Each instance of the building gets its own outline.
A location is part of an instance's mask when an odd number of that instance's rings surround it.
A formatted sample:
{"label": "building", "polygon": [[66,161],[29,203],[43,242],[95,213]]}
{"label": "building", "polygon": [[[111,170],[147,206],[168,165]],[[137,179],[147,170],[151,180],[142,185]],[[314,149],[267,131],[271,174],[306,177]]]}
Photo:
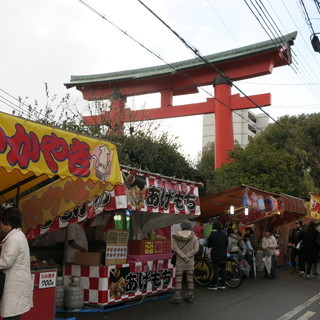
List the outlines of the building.
{"label": "building", "polygon": [[[243,147],[247,145],[249,138],[254,136],[265,129],[269,123],[269,117],[263,113],[255,114],[248,109],[244,110],[238,110],[232,114],[233,122],[234,140],[236,144],[238,144]],[[215,140],[215,118],[213,114],[204,114],[203,117],[203,123],[202,146],[204,147]]]}

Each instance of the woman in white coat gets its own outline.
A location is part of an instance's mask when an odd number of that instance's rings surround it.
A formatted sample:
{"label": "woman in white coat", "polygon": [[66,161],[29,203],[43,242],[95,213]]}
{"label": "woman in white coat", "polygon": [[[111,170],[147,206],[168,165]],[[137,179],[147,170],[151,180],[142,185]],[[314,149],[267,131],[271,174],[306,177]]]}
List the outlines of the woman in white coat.
{"label": "woman in white coat", "polygon": [[24,234],[21,230],[21,226],[22,222],[21,218],[21,214],[19,210],[15,208],[7,208],[0,216],[0,228],[6,234],[1,244],[0,267],[6,275],[5,284],[0,306],[0,311],[1,317],[5,320],[20,320],[20,315],[30,310],[33,305],[32,298],[32,284],[30,266],[30,255],[28,243]]}

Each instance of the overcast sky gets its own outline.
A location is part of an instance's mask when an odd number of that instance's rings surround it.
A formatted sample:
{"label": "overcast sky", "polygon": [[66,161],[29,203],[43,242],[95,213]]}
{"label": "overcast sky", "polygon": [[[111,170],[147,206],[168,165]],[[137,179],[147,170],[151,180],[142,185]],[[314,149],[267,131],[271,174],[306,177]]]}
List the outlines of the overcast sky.
{"label": "overcast sky", "polygon": [[[61,98],[68,92],[77,103],[82,103],[82,95],[75,88],[67,90],[63,84],[70,81],[70,76],[103,73],[153,66],[164,63],[121,32],[114,26],[89,9],[79,0],[57,0],[53,1],[39,0],[11,0],[2,4],[0,12],[1,29],[0,72],[0,109],[11,114],[13,105],[6,100],[16,103],[7,93],[14,97],[26,98],[30,104],[34,99],[44,104],[44,83],[48,83],[51,95],[56,94]],[[284,34],[297,31],[298,35],[293,47],[294,65],[276,68],[271,75],[237,82],[237,86],[248,95],[268,92],[272,93],[272,106],[264,109],[275,119],[286,114],[295,114],[319,112],[320,87],[320,58],[319,53],[314,52],[310,42],[311,30],[304,17],[299,0],[227,0],[144,0],[144,2],[189,43],[198,49],[203,56],[271,39],[268,35],[246,4],[264,6],[269,19],[274,22],[280,33]],[[120,28],[126,31],[135,39],[170,63],[195,57],[183,44],[136,0],[90,0],[88,4],[92,6],[102,15]],[[201,149],[202,137],[202,116],[162,121],[162,128],[174,136],[178,135],[183,147],[182,151],[193,159]],[[133,100],[129,98],[127,106],[135,109],[153,107],[161,101],[156,97],[140,97]],[[314,32],[320,32],[320,17],[313,0],[304,0]],[[200,90],[200,94],[175,99],[174,104],[185,103],[185,101],[205,101],[207,95]],[[232,93],[238,93],[234,88]]]}

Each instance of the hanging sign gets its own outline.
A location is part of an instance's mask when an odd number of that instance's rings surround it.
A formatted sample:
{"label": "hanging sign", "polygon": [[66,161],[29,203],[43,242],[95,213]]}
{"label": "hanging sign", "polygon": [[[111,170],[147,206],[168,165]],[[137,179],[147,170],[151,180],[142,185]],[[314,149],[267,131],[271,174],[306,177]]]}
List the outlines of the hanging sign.
{"label": "hanging sign", "polygon": [[114,185],[121,182],[120,167],[118,160],[117,150],[115,145],[104,141],[76,134],[16,117],[1,112],[0,117],[0,164],[9,172],[15,169],[19,170],[24,174],[32,172],[37,176],[45,173],[49,178],[58,175],[63,179],[70,176],[73,179],[80,178],[86,181],[90,179],[94,182],[110,183]]}
{"label": "hanging sign", "polygon": [[198,186],[196,183],[168,178],[161,177],[160,175],[155,175],[132,170],[122,169],[123,178],[126,191],[128,205],[128,209],[135,210],[142,212],[149,212],[173,214],[183,214],[200,215],[200,203]]}
{"label": "hanging sign", "polygon": [[320,195],[318,194],[310,193],[310,216],[317,219],[320,219]]}

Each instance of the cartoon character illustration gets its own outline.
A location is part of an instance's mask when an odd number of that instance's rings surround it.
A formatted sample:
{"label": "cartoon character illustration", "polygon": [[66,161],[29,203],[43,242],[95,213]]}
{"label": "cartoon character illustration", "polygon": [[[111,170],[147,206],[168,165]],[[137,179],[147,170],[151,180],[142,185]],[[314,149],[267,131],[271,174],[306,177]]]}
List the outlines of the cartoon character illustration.
{"label": "cartoon character illustration", "polygon": [[94,155],[92,155],[93,161],[93,167],[95,171],[95,175],[103,182],[107,181],[108,178],[111,172],[111,153],[107,146],[104,145],[99,147],[100,151],[100,153],[98,156]]}

